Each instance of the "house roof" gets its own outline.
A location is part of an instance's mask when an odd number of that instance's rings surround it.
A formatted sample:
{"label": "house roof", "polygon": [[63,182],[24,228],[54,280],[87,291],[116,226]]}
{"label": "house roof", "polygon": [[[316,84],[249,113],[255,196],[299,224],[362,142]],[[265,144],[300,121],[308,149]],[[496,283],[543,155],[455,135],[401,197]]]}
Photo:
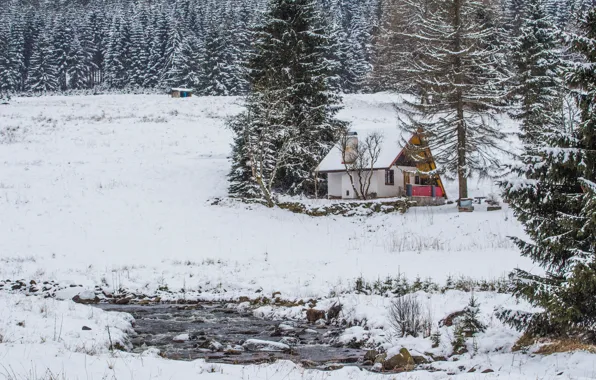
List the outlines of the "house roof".
{"label": "house roof", "polygon": [[187,88],[172,88],[171,91],[189,92],[191,92],[194,90]]}
{"label": "house roof", "polygon": [[[381,133],[383,137],[380,155],[374,166],[374,170],[390,168],[403,149],[406,141],[410,140],[411,134],[405,131],[400,130],[396,125],[392,128],[379,128],[375,129],[363,128],[352,128],[349,132],[356,132],[359,140],[364,140],[370,133],[377,132]],[[345,167],[343,163],[341,150],[336,144],[332,149],[316,168],[317,172],[329,172],[344,171]]]}

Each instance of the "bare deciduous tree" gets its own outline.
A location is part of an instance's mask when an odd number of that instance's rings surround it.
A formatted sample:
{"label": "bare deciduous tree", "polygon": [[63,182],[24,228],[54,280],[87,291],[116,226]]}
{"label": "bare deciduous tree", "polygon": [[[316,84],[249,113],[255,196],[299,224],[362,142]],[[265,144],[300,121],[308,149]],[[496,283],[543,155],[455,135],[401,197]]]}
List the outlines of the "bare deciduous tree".
{"label": "bare deciduous tree", "polygon": [[381,152],[383,137],[381,133],[377,132],[370,133],[363,141],[359,141],[357,136],[346,132],[340,139],[338,146],[342,154],[342,161],[354,192],[359,199],[366,200],[370,196],[369,191],[371,182],[374,172],[374,167],[379,158]]}

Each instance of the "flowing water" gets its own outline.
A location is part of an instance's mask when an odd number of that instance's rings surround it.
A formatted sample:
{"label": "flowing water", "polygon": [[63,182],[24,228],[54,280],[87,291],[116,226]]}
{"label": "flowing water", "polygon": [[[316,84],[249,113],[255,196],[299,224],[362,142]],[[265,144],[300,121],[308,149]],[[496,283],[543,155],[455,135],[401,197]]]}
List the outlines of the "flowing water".
{"label": "flowing water", "polygon": [[[310,325],[305,322],[274,321],[259,319],[249,313],[223,307],[219,305],[165,306],[101,305],[103,310],[127,312],[134,316],[136,336],[132,337],[135,352],[141,352],[151,347],[159,348],[164,357],[176,360],[187,360],[204,359],[215,362],[239,364],[262,363],[283,359],[302,363],[306,366],[327,369],[333,369],[346,364],[356,365],[364,356],[365,350],[337,346],[337,338],[342,332],[342,328],[317,325]],[[251,339],[262,341],[274,342],[273,347],[252,347],[242,344]],[[290,349],[276,349],[275,343],[285,343]]]}

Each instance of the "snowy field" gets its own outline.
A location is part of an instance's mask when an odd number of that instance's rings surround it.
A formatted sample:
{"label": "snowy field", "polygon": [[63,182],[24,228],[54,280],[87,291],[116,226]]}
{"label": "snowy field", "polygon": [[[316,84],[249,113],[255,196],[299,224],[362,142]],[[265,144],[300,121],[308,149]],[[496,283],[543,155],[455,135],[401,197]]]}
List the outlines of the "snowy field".
{"label": "snowy field", "polygon": [[[459,214],[453,204],[434,208],[411,208],[406,215],[393,214],[368,217],[309,217],[282,210],[215,200],[226,197],[231,132],[225,128],[225,119],[241,110],[240,99],[218,97],[179,99],[158,95],[16,98],[8,105],[0,105],[0,279],[48,281],[90,289],[97,285],[110,289],[124,288],[148,294],[160,289],[200,291],[203,298],[228,299],[280,292],[283,299],[322,299],[320,305],[331,306],[330,294],[340,294],[350,319],[368,321],[366,329],[357,326],[347,331],[342,340],[354,337],[389,348],[404,345],[415,351],[431,352],[429,340],[395,341],[387,331],[388,298],[354,294],[355,279],[360,277],[370,282],[399,274],[412,280],[417,277],[444,284],[448,277],[495,281],[515,267],[537,270],[529,260],[521,258],[507,236],[522,236],[523,232],[506,205],[502,211],[488,212],[483,204],[472,214]],[[142,355],[108,353],[109,339],[126,347],[131,320],[127,315],[107,313],[70,302],[0,292],[0,379],[161,379],[212,378],[220,380],[377,379],[427,379],[458,378],[564,379],[596,378],[596,356],[583,352],[545,356],[510,352],[519,335],[496,320],[493,309],[500,306],[529,309],[507,295],[488,292],[478,293],[484,322],[489,326],[470,353],[458,362],[447,361],[436,366],[441,372],[419,372],[386,376],[348,368],[333,372],[309,371],[286,361],[267,366],[226,366],[203,363],[166,361],[151,350]],[[391,129],[397,127],[392,95],[347,95],[341,117],[361,129]],[[467,305],[469,294],[451,290],[443,294],[416,293],[431,314],[434,323]],[[263,307],[254,312],[262,317],[304,318],[304,309]],[[499,191],[492,181],[470,181],[471,196],[485,196]],[[447,196],[456,198],[457,184],[446,181]],[[445,328],[440,331],[447,342],[453,329]],[[442,345],[433,352],[446,355],[449,347]],[[79,287],[62,297],[69,299]],[[488,367],[497,372],[481,374]],[[105,326],[112,326],[110,339]],[[308,202],[325,204],[325,199]]]}
{"label": "snowy field", "polygon": [[[235,98],[195,98],[183,100],[141,95],[121,96],[53,97],[16,99],[11,105],[0,107],[1,128],[19,127],[17,131],[1,137],[0,154],[0,278],[69,281],[87,286],[103,283],[150,290],[163,285],[172,289],[219,288],[248,294],[261,287],[265,293],[280,291],[286,297],[309,297],[349,288],[357,276],[373,280],[400,272],[410,278],[418,276],[442,282],[450,275],[491,279],[500,277],[516,266],[528,267],[531,263],[520,258],[507,237],[522,233],[509,211],[460,215],[453,206],[413,209],[406,215],[382,215],[365,219],[336,217],[312,218],[257,206],[213,206],[213,199],[226,196],[231,132],[224,127],[225,118],[241,110]],[[346,97],[346,108],[340,116],[361,128],[396,129],[396,120],[391,97],[384,95]],[[471,181],[472,195],[486,195],[497,190],[493,183]],[[447,182],[447,194],[456,197],[456,184]]]}

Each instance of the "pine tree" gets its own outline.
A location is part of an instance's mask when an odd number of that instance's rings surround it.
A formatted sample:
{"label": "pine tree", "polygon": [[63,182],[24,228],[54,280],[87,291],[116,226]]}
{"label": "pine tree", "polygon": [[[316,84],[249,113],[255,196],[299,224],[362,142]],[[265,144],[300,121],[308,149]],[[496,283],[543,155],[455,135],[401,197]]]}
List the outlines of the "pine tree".
{"label": "pine tree", "polygon": [[552,126],[560,121],[561,109],[561,92],[563,88],[561,73],[563,66],[561,54],[561,48],[558,43],[557,30],[545,10],[545,3],[541,0],[527,0],[525,15],[520,28],[520,36],[514,41],[513,50],[513,59],[517,68],[516,83],[512,91],[517,97],[522,105],[514,116],[522,121],[522,138],[526,140],[528,144],[539,143],[538,134],[547,126]]}
{"label": "pine tree", "polygon": [[201,87],[200,94],[207,96],[224,96],[230,94],[230,85],[233,81],[229,64],[230,60],[226,48],[226,41],[219,30],[212,24],[209,32],[205,37],[205,54],[202,63],[202,76],[200,81]]}
{"label": "pine tree", "polygon": [[55,62],[56,66],[55,70],[59,88],[63,91],[67,90],[68,84],[67,72],[69,69],[69,56],[71,55],[70,48],[72,45],[73,32],[70,26],[71,22],[66,17],[62,17],[57,20],[54,32],[52,33],[53,37],[53,61]]}
{"label": "pine tree", "polygon": [[201,61],[203,53],[200,41],[194,36],[186,36],[183,40],[181,51],[177,56],[173,66],[173,73],[171,79],[171,84],[176,87],[197,88],[200,84],[201,73],[202,73]]}
{"label": "pine tree", "polygon": [[53,58],[55,57],[52,51],[52,44],[50,38],[46,33],[42,33],[34,46],[32,55],[30,61],[30,65],[28,70],[27,89],[31,91],[38,92],[55,91],[59,89],[59,85],[57,75],[57,69],[58,65]]}
{"label": "pine tree", "polygon": [[[10,79],[12,73],[12,69],[8,53],[9,39],[8,35],[8,31],[0,27],[0,104],[4,99],[8,99],[9,95],[12,90],[14,86],[11,82]],[[2,21],[0,18],[0,22]]]}
{"label": "pine tree", "polygon": [[163,52],[163,64],[160,76],[159,86],[163,88],[171,87],[175,80],[176,70],[176,63],[180,57],[182,46],[182,37],[178,28],[178,24],[176,20],[170,17],[168,21],[165,38]]}
{"label": "pine tree", "polygon": [[248,85],[247,74],[245,68],[248,62],[249,56],[251,52],[250,10],[249,11],[247,2],[240,5],[235,17],[233,24],[227,34],[228,55],[230,59],[230,74],[232,79],[231,88],[231,94],[237,95],[240,94],[245,95],[248,90]]}
{"label": "pine tree", "polygon": [[460,324],[461,330],[464,336],[469,337],[473,337],[478,333],[486,331],[486,325],[482,323],[479,319],[479,313],[480,315],[479,306],[477,300],[472,292],[468,305],[464,308],[464,312]]}
{"label": "pine tree", "polygon": [[90,55],[82,46],[78,36],[75,34],[71,42],[69,49],[69,54],[67,60],[67,67],[66,76],[68,81],[66,86],[70,89],[82,89],[87,88],[90,80]]}
{"label": "pine tree", "polygon": [[[289,149],[291,154],[291,161],[287,167],[280,171],[278,184],[281,189],[294,193],[313,193],[316,185],[312,172],[316,166],[337,140],[338,136],[346,125],[333,118],[339,109],[340,96],[330,92],[326,76],[331,70],[324,58],[325,52],[328,42],[323,29],[319,27],[320,19],[312,0],[272,0],[270,18],[263,29],[263,34],[258,43],[258,49],[263,60],[250,67],[254,76],[253,83],[258,82],[261,75],[267,83],[269,78],[273,79],[268,86],[281,90],[288,106],[284,113],[283,125],[297,127],[297,137]],[[264,62],[271,63],[263,67]]]}
{"label": "pine tree", "polygon": [[507,29],[510,36],[515,39],[518,38],[521,32],[521,28],[525,17],[526,5],[525,7],[526,0],[504,0],[504,14],[505,16]]}
{"label": "pine tree", "polygon": [[489,176],[500,166],[494,154],[504,136],[499,130],[492,116],[502,103],[507,92],[505,84],[508,79],[500,65],[503,47],[492,43],[499,31],[487,15],[492,13],[483,2],[472,0],[451,0],[434,3],[429,7],[423,0],[406,0],[418,19],[417,32],[412,35],[415,53],[404,67],[408,79],[415,85],[408,87],[409,92],[418,98],[420,102],[406,102],[404,109],[408,117],[404,125],[414,133],[421,131],[440,167],[439,170],[458,178],[460,199],[468,197],[467,180],[474,173]]}
{"label": "pine tree", "polygon": [[[168,86],[175,82],[176,68],[173,63],[183,60],[178,55],[184,46],[188,47],[187,38],[198,38],[202,56],[200,70],[194,74],[206,80],[205,93],[237,95],[248,91],[245,67],[252,49],[249,28],[264,12],[267,0],[207,0],[203,1],[179,0],[124,1],[120,0],[89,1],[85,0],[45,1],[9,0],[0,7],[3,26],[11,30],[10,43],[18,47],[19,82],[16,91],[24,90],[27,79],[31,57],[42,32],[51,36],[53,59],[56,63],[56,75],[60,90],[68,90],[70,80],[67,73],[74,69],[68,66],[73,53],[69,51],[76,35],[84,53],[89,56],[87,87],[102,87],[123,90],[130,86],[151,88]],[[329,66],[335,61],[338,66],[329,81],[331,85],[341,85],[345,91],[358,92],[364,89],[363,79],[371,68],[371,37],[377,25],[377,0],[350,1],[346,0],[313,0],[316,9],[326,15],[325,20],[317,20],[317,27],[339,22],[327,31],[335,36],[328,44]]]}
{"label": "pine tree", "polygon": [[166,15],[159,11],[154,17],[150,30],[151,41],[149,45],[149,55],[144,84],[145,87],[155,87],[159,84],[161,76],[165,69],[165,61],[168,37],[169,24]]}
{"label": "pine tree", "polygon": [[131,30],[130,51],[131,55],[130,78],[130,86],[143,87],[147,82],[147,69],[149,65],[149,55],[148,42],[145,37],[142,22],[139,18],[134,18]]}
{"label": "pine tree", "polygon": [[515,294],[542,308],[543,312],[532,314],[522,314],[506,310],[500,312],[500,318],[516,327],[537,335],[574,336],[587,333],[584,337],[596,342],[596,225],[594,217],[594,183],[596,175],[596,134],[594,126],[596,121],[593,105],[596,86],[592,68],[596,61],[596,8],[586,14],[581,27],[581,34],[570,36],[572,49],[584,59],[572,66],[567,75],[567,80],[573,87],[581,117],[580,123],[566,123],[561,116],[558,123],[553,125],[548,118],[544,118],[542,131],[538,131],[534,144],[526,142],[528,154],[526,160],[526,179],[508,182],[506,189],[513,210],[531,240],[514,239],[522,254],[540,265],[546,271],[545,275],[537,275],[518,269],[511,274],[515,282]]}
{"label": "pine tree", "polygon": [[89,71],[89,85],[91,86],[103,84],[105,73],[105,63],[109,31],[109,20],[101,8],[96,4],[94,9],[90,11],[80,30],[81,34],[80,38],[82,47],[89,56]]}
{"label": "pine tree", "polygon": [[370,37],[366,23],[360,9],[353,9],[352,12],[349,32],[345,37],[344,43],[347,47],[346,56],[347,60],[343,61],[343,90],[349,93],[354,93],[363,88],[362,84],[366,76],[370,70],[369,60],[367,56],[367,49]]}
{"label": "pine tree", "polygon": [[[238,189],[248,189],[245,194],[234,194],[247,197],[255,187],[253,183],[242,184],[243,179],[249,177],[246,167],[252,171],[251,180],[259,186],[262,195],[271,203],[270,189],[274,188],[295,193],[304,192],[311,193],[316,185],[311,172],[335,142],[345,125],[333,118],[338,110],[339,96],[330,92],[325,76],[329,69],[323,57],[327,40],[322,30],[316,27],[319,23],[313,2],[309,0],[271,0],[263,25],[256,31],[255,52],[249,62],[251,92],[247,99],[247,111],[236,119],[236,143],[234,149],[231,193]],[[263,189],[263,180],[269,183],[268,188]]]}
{"label": "pine tree", "polygon": [[430,7],[432,0],[412,2],[405,0],[379,0],[379,5],[381,12],[377,34],[374,37],[373,68],[368,80],[368,86],[377,91],[392,91],[399,92],[416,91],[410,87],[414,84],[408,72],[404,70],[416,55],[416,49],[422,46],[413,37],[419,30],[418,15],[423,14],[426,8]]}
{"label": "pine tree", "polygon": [[0,100],[8,98],[9,94],[13,93],[17,88],[19,80],[19,67],[15,65],[13,54],[15,53],[11,46],[11,41],[10,30],[7,28],[2,28],[0,25]]}
{"label": "pine tree", "polygon": [[119,17],[115,17],[112,22],[106,54],[106,82],[111,88],[122,89],[129,85],[130,81],[130,62],[131,58],[130,49],[130,38],[129,29],[126,25],[126,21]]}
{"label": "pine tree", "polygon": [[25,26],[23,32],[24,43],[23,48],[23,63],[21,75],[21,88],[27,89],[28,76],[30,69],[32,56],[36,45],[41,36],[41,32],[46,28],[39,14],[34,12],[29,8],[25,16]]}

